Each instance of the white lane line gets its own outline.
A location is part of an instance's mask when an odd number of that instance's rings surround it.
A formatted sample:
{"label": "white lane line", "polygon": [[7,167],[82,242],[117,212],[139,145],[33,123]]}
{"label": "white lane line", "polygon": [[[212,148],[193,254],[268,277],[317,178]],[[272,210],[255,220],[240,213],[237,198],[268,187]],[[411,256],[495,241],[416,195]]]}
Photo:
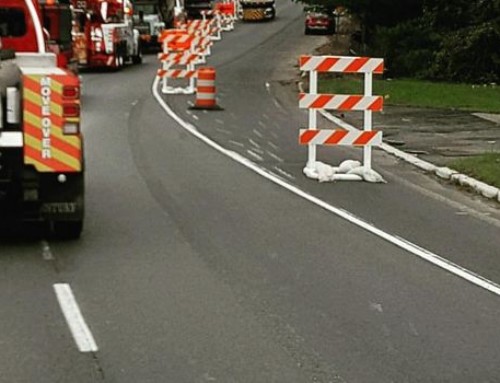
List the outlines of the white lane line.
{"label": "white lane line", "polygon": [[224,125],[224,121],[219,119],[215,119],[215,122],[221,125]]}
{"label": "white lane line", "polygon": [[258,129],[253,129],[253,133],[259,137],[259,138],[263,138],[263,137],[262,133],[257,130]]}
{"label": "white lane line", "polygon": [[259,161],[263,162],[262,161],[264,160],[263,157],[262,157],[254,152],[250,150],[247,150],[247,153],[251,155],[253,157]]}
{"label": "white lane line", "polygon": [[277,145],[270,141],[267,142],[269,146],[271,146],[274,150],[278,150],[280,149]]}
{"label": "white lane line", "polygon": [[192,118],[197,121],[199,120],[199,117],[194,114],[192,114]]}
{"label": "white lane line", "polygon": [[231,140],[227,141],[232,144],[240,147],[244,147],[244,144],[237,141]]}
{"label": "white lane line", "polygon": [[263,122],[259,120],[258,123],[258,125],[262,127],[262,128],[266,128],[266,124]]}
{"label": "white lane line", "polygon": [[284,161],[283,159],[270,151],[267,151],[267,154],[274,159],[281,163],[285,162]]}
{"label": "white lane line", "polygon": [[215,127],[216,131],[223,133],[227,135],[231,135],[233,133],[225,129],[216,127],[216,129]]}
{"label": "white lane line", "polygon": [[273,168],[279,173],[290,179],[294,180],[295,178],[294,176],[288,173],[280,168],[276,166]]}
{"label": "white lane line", "polygon": [[53,286],[60,306],[70,330],[80,352],[97,352],[98,348],[94,339],[82,315],[79,307],[76,301],[72,291],[69,285],[64,283],[60,283]]}
{"label": "white lane line", "polygon": [[159,104],[163,107],[167,114],[193,135],[214,149],[236,161],[267,179],[301,197],[361,228],[399,247],[420,258],[457,276],[475,285],[500,296],[500,285],[447,260],[442,257],[406,240],[391,234],[387,233],[371,224],[368,223],[345,210],[333,206],[311,195],[273,175],[270,172],[235,152],[228,150],[197,131],[195,127],[187,123],[174,113],[161,97],[158,91],[159,78],[155,78],[153,84],[152,91]]}
{"label": "white lane line", "polygon": [[258,143],[251,139],[248,139],[248,140],[252,146],[253,145],[256,148],[260,149],[261,147]]}
{"label": "white lane line", "polygon": [[47,241],[43,240],[42,242],[41,240],[42,252],[42,256],[44,260],[48,261],[52,261],[55,259],[53,255],[49,245]]}

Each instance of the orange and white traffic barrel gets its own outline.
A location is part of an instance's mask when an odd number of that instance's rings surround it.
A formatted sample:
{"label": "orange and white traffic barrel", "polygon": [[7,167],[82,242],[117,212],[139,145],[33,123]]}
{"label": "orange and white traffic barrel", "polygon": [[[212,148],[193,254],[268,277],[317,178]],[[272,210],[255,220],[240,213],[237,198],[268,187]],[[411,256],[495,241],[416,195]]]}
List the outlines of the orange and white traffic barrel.
{"label": "orange and white traffic barrel", "polygon": [[198,69],[197,74],[197,80],[196,101],[193,109],[201,109],[218,110],[223,109],[217,105],[216,98],[216,89],[215,85],[216,73],[215,69],[212,67],[203,67]]}

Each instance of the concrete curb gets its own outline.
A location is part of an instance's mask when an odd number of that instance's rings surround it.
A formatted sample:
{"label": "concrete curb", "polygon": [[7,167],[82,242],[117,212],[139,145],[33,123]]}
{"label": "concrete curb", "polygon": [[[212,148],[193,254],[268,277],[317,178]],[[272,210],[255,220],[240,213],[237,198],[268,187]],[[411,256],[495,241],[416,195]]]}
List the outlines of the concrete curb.
{"label": "concrete curb", "polygon": [[[477,180],[447,167],[439,167],[431,163],[422,160],[401,150],[395,148],[387,144],[383,143],[378,147],[388,153],[393,155],[429,173],[432,173],[440,178],[454,183],[461,186],[467,187],[486,198],[500,202],[500,189]],[[319,110],[320,114],[337,125],[347,130],[354,131],[358,131],[360,130],[342,120],[323,110]]]}
{"label": "concrete curb", "polygon": [[[415,166],[420,169],[433,174],[440,178],[461,186],[469,188],[482,196],[500,203],[500,189],[480,181],[447,167],[439,167],[433,164],[420,159],[414,156],[387,144],[383,143],[377,147],[384,151]],[[318,110],[321,115],[343,129],[350,131],[360,131],[358,129],[339,118],[324,110]],[[303,93],[303,82],[298,82],[299,91]]]}

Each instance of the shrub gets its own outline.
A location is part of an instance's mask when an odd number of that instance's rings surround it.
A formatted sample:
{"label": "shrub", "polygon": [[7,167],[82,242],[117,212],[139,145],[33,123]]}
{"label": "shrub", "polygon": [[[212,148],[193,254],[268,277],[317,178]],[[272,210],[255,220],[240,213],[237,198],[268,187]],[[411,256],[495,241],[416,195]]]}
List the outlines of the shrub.
{"label": "shrub", "polygon": [[444,80],[474,83],[484,83],[499,82],[500,78],[500,30],[494,27],[492,23],[485,23],[481,25],[460,30],[443,35],[441,46],[439,50],[436,54],[434,62],[429,73],[429,77],[440,80]]}

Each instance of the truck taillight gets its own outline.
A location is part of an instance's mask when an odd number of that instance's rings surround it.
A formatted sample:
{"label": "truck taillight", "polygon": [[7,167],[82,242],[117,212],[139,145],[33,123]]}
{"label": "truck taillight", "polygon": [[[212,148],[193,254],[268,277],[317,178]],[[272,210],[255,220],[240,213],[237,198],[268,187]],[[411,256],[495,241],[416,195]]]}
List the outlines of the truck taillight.
{"label": "truck taillight", "polygon": [[68,99],[77,99],[79,96],[79,88],[76,86],[64,86],[63,89],[63,98]]}
{"label": "truck taillight", "polygon": [[66,104],[64,105],[63,106],[63,117],[79,117],[80,113],[80,106],[77,104]]}

